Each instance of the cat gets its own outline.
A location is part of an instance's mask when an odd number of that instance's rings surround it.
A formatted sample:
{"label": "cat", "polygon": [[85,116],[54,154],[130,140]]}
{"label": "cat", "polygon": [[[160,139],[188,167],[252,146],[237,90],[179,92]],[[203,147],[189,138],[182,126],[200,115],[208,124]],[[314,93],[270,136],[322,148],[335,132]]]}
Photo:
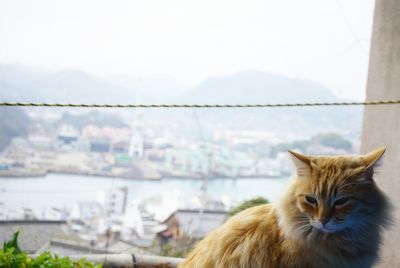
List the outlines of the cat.
{"label": "cat", "polygon": [[308,156],[292,151],[288,151],[296,168],[296,172],[279,201],[275,204],[260,205],[247,209],[232,217],[196,245],[179,267],[183,267],[248,268],[305,267],[309,268],[332,267],[344,268],[349,267],[370,267],[377,261],[382,229],[390,224],[390,202],[378,188],[373,178],[374,168],[385,152],[385,148],[379,148],[365,155],[353,156]]}

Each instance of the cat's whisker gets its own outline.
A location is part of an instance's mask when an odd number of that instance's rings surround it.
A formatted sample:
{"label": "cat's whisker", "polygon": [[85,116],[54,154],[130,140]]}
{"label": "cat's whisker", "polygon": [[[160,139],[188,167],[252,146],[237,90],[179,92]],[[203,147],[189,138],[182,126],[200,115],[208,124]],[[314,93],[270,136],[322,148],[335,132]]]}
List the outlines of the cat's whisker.
{"label": "cat's whisker", "polygon": [[307,224],[301,224],[301,225],[296,227],[296,228],[292,230],[293,233],[298,234],[303,234],[307,232],[308,231],[313,228],[309,223],[308,221]]}

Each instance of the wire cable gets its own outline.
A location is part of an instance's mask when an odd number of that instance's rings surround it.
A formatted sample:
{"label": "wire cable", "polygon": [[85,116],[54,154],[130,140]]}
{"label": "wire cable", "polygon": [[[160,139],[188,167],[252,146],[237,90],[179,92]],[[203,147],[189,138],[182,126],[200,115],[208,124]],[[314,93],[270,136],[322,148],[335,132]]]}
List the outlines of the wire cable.
{"label": "wire cable", "polygon": [[356,106],[381,105],[400,104],[400,100],[370,100],[372,101],[355,102],[357,101],[347,102],[315,102],[293,103],[277,103],[243,104],[84,104],[62,103],[45,103],[23,102],[0,102],[0,106],[7,107],[53,107],[90,108],[270,108],[293,107],[301,107],[324,106]]}

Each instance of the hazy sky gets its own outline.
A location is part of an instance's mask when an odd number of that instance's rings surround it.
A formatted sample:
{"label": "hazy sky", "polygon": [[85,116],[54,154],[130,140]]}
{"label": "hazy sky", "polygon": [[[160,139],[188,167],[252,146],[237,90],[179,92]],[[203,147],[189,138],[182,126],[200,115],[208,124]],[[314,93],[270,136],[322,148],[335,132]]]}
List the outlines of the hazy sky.
{"label": "hazy sky", "polygon": [[0,63],[20,63],[56,70],[68,68],[80,69],[99,75],[105,75],[121,73],[143,76],[154,74],[168,74],[188,85],[193,85],[208,77],[232,74],[244,70],[252,69],[290,76],[315,80],[329,87],[342,96],[349,98],[363,99],[366,81],[369,45],[371,34],[374,0],[368,0],[204,0],[115,0],[111,1],[91,0],[0,0]]}

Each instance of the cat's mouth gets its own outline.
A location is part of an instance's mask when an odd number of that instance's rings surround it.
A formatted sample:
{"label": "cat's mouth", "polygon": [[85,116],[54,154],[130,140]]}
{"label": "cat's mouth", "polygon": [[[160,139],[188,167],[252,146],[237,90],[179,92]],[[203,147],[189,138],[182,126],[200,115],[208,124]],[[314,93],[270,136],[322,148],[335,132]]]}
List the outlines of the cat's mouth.
{"label": "cat's mouth", "polygon": [[319,223],[310,223],[313,227],[314,228],[321,232],[328,233],[334,233],[340,230],[338,230],[338,229],[332,226],[328,225],[323,225]]}
{"label": "cat's mouth", "polygon": [[313,226],[320,231],[321,231],[325,233],[333,233],[337,231],[337,230],[330,228],[329,228],[325,226],[319,227],[317,227]]}

